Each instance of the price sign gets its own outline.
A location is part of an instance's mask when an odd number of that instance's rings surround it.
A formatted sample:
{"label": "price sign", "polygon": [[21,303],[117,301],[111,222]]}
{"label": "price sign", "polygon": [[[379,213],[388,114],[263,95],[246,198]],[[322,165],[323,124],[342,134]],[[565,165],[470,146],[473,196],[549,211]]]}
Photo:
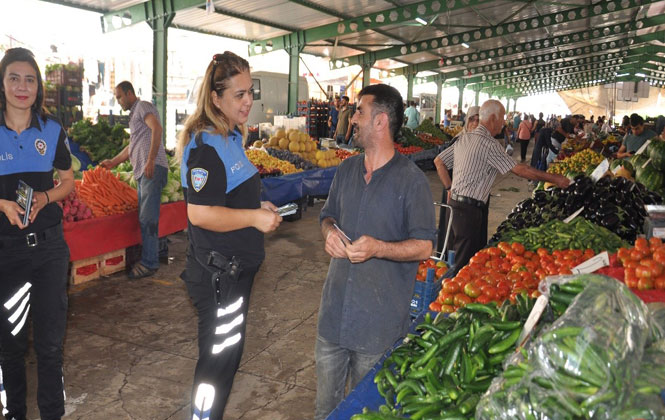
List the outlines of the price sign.
{"label": "price sign", "polygon": [[645,151],[649,144],[650,144],[651,140],[647,140],[635,153],[636,154],[641,154]]}
{"label": "price sign", "polygon": [[587,274],[592,273],[603,267],[609,266],[609,256],[607,250],[601,253],[586,261],[571,269],[573,274]]}
{"label": "price sign", "polygon": [[609,168],[609,161],[605,158],[596,168],[592,173],[590,176],[594,182],[596,182],[606,173]]}
{"label": "price sign", "polygon": [[566,224],[570,223],[573,219],[579,215],[584,209],[584,206],[582,207],[576,211],[571,215],[565,219],[564,220],[563,222]]}
{"label": "price sign", "polygon": [[545,295],[540,295],[537,299],[532,310],[527,319],[524,326],[521,334],[518,341],[518,349],[522,347],[525,343],[534,327],[537,323],[547,305],[548,301],[548,297]]}

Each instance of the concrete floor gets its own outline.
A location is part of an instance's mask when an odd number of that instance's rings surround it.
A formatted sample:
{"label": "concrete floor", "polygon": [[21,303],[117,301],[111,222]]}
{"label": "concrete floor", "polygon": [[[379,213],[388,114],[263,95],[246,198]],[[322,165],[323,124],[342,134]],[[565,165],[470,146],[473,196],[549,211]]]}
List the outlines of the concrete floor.
{"label": "concrete floor", "polygon": [[[197,354],[196,315],[179,275],[183,268],[187,238],[183,232],[170,236],[171,263],[162,266],[153,278],[132,281],[123,273],[70,288],[69,318],[65,343],[65,379],[68,419],[104,420],[137,419],[147,420],[186,419],[190,410],[190,391]],[[256,278],[250,302],[245,350],[226,411],[226,419],[263,420],[305,420],[313,417],[316,382],[314,360],[314,347],[319,300],[329,262],[318,227],[318,218],[323,202],[318,201],[304,212],[302,220],[283,223],[277,231],[266,238],[266,260]],[[516,203],[530,194],[527,181],[510,174],[496,180],[492,193],[489,226],[490,236]],[[36,367],[34,353],[28,356],[29,420],[40,417],[36,404]],[[440,200],[442,188],[434,171],[427,171],[434,198]]]}

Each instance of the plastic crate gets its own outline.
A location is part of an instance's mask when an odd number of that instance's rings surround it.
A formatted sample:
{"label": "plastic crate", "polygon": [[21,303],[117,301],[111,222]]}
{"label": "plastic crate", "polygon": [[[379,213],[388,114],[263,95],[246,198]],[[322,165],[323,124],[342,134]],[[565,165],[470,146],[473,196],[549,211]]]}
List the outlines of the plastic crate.
{"label": "plastic crate", "polygon": [[44,92],[44,105],[47,106],[56,106],[56,107],[60,105],[61,99],[58,89],[46,89]]}
{"label": "plastic crate", "polygon": [[101,277],[100,266],[100,257],[96,256],[72,262],[70,272],[70,284],[76,285],[84,283]]}
{"label": "plastic crate", "polygon": [[441,288],[442,283],[442,279],[436,280],[435,282],[435,269],[429,267],[427,275],[426,281],[416,281],[413,295],[411,301],[410,312],[411,316],[416,317],[424,310],[428,310],[429,304],[435,300]]}
{"label": "plastic crate", "polygon": [[117,272],[125,270],[126,266],[126,251],[123,247],[123,249],[118,250],[105,254],[100,257],[100,272],[101,276],[107,276]]}

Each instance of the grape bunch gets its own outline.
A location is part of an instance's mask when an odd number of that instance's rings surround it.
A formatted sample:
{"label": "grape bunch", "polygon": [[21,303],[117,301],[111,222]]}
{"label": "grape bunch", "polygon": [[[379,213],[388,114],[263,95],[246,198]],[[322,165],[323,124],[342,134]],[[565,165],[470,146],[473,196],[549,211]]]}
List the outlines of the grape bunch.
{"label": "grape bunch", "polygon": [[267,152],[272,156],[285,161],[292,163],[296,168],[304,170],[309,170],[318,168],[313,163],[289,151],[272,148],[267,148]]}

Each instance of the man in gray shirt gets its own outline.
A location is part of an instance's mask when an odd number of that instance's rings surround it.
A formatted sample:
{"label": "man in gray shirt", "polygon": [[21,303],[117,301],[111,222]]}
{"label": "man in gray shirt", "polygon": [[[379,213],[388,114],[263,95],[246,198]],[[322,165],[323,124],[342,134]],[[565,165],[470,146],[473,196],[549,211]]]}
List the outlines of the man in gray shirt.
{"label": "man in gray shirt", "polygon": [[395,88],[381,84],[365,87],[359,94],[359,106],[351,121],[356,129],[356,139],[366,153],[345,160],[338,169],[320,217],[326,252],[332,257],[322,296],[318,319],[318,331],[315,354],[317,374],[316,420],[323,420],[344,397],[345,386],[349,376],[352,389],[397,339],[405,335],[409,322],[409,312],[418,262],[430,256],[436,236],[433,200],[427,179],[418,167],[393,149],[393,140],[402,124],[404,112],[401,95]]}
{"label": "man in gray shirt", "polygon": [[139,222],[142,240],[142,253],[140,262],[136,263],[130,272],[128,277],[136,279],[153,275],[159,267],[159,242],[158,237],[159,215],[161,200],[161,192],[167,182],[168,168],[168,163],[162,141],[162,130],[157,109],[149,102],[139,100],[136,96],[132,84],[126,80],[116,86],[115,91],[116,98],[123,110],[130,110],[130,144],[113,158],[105,160],[100,163],[103,167],[110,169],[129,159],[133,167],[133,174],[137,182],[139,213]]}

